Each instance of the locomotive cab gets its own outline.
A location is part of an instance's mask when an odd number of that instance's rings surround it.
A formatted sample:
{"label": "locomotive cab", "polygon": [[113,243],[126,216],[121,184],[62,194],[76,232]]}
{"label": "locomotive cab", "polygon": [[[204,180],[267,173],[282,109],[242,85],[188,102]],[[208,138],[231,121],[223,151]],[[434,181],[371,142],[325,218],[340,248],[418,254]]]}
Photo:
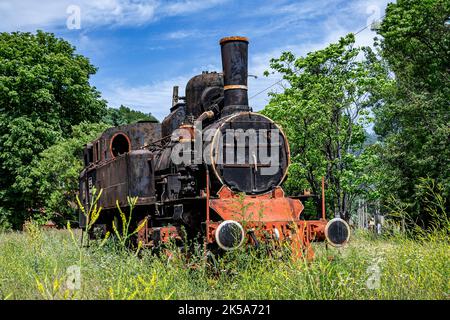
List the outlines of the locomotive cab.
{"label": "locomotive cab", "polygon": [[[161,137],[161,124],[152,122],[139,122],[133,124],[116,127],[105,130],[98,139],[86,145],[84,149],[85,168],[80,175],[80,199],[85,207],[88,209],[94,186],[97,191],[102,190],[98,205],[104,208],[104,213],[98,222],[107,223],[111,221],[116,213],[116,201],[125,208],[128,204],[127,197],[139,197],[138,205],[142,206],[154,204],[155,193],[152,153],[144,147]],[[80,216],[80,225],[84,226],[84,218]]]}

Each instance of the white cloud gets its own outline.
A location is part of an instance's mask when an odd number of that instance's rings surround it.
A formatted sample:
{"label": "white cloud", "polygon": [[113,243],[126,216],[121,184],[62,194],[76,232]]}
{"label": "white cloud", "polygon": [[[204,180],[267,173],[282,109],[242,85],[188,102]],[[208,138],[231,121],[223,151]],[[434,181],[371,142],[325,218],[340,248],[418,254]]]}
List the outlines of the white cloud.
{"label": "white cloud", "polygon": [[[271,49],[265,52],[261,52],[249,57],[249,73],[259,76],[257,79],[249,78],[249,97],[257,95],[250,100],[250,104],[257,111],[263,109],[266,104],[270,101],[269,92],[280,92],[284,82],[271,86],[283,77],[278,74],[272,74],[268,77],[263,77],[263,72],[269,69],[269,63],[271,58],[279,58],[284,51],[291,51],[297,56],[303,56],[310,52],[322,49],[331,43],[336,42],[342,37],[351,32],[355,32],[360,31],[346,27],[342,24],[342,20],[347,18],[348,14],[358,15],[363,17],[367,16],[368,24],[384,15],[385,8],[388,1],[384,0],[374,0],[370,1],[359,1],[351,8],[350,12],[336,12],[328,17],[323,23],[323,29],[320,33],[326,36],[315,41],[307,41],[300,44],[293,44]],[[356,35],[355,46],[373,46],[373,38],[377,35],[368,27]],[[285,12],[284,8],[290,7],[286,5],[277,12]],[[302,10],[311,10],[310,6]]]}
{"label": "white cloud", "polygon": [[98,26],[137,26],[149,23],[166,16],[173,16],[189,14],[215,6],[226,0],[182,1],[184,0],[165,2],[158,0],[43,0],[38,1],[32,0],[3,0],[0,4],[0,29],[4,31],[32,31],[38,28],[49,30],[59,28],[65,28],[67,19],[70,15],[67,11],[68,7],[74,5],[80,7],[81,19],[81,28],[88,28]]}
{"label": "white cloud", "polygon": [[102,95],[108,102],[109,107],[118,107],[122,104],[136,110],[139,110],[147,113],[150,112],[160,121],[168,114],[171,106],[172,96],[172,90],[173,86],[178,85],[180,89],[179,94],[184,96],[184,89],[187,82],[190,78],[190,76],[181,76],[176,78],[164,81],[138,86],[131,86],[119,81],[109,85],[108,87],[103,90]]}
{"label": "white cloud", "polygon": [[162,13],[170,16],[174,16],[187,14],[199,11],[210,8],[223,3],[227,0],[205,0],[201,1],[195,0],[181,0],[179,1],[173,1],[164,6],[161,11]]}
{"label": "white cloud", "polygon": [[[309,41],[298,44],[294,44],[276,48],[272,48],[264,52],[255,53],[249,52],[249,74],[257,76],[257,79],[250,76],[248,80],[249,92],[249,97],[256,96],[250,99],[249,104],[256,112],[261,110],[270,102],[269,92],[279,92],[283,89],[280,83],[264,91],[266,89],[282,78],[279,74],[272,74],[267,77],[263,75],[264,70],[269,70],[269,62],[271,58],[277,58],[285,51],[291,51],[297,56],[305,55],[309,52],[325,48],[330,43],[335,42],[348,33],[357,31],[342,26],[339,22],[339,16],[331,17],[323,24],[323,32],[326,36],[316,41]],[[190,78],[204,70],[214,71],[221,71],[221,66],[208,64],[203,66],[195,67],[191,73],[175,78],[151,84],[133,87],[122,84],[118,84],[103,91],[103,95],[109,102],[111,106],[118,106],[122,104],[132,107],[145,112],[150,112],[161,121],[169,112],[172,94],[172,86],[179,85],[181,95],[187,82]],[[368,28],[356,36],[356,45],[360,46],[365,45],[372,45],[372,40],[375,34]]]}
{"label": "white cloud", "polygon": [[[191,74],[159,82],[144,85],[134,86],[130,86],[123,82],[117,82],[108,86],[102,90],[102,97],[107,100],[110,107],[119,107],[121,104],[146,113],[151,112],[159,121],[163,120],[165,116],[169,114],[169,110],[171,106],[172,96],[172,89],[174,85],[179,85],[179,96],[184,95],[185,87],[190,78],[199,72],[193,72]],[[268,78],[264,77],[258,77],[258,79],[249,78],[249,97],[271,84],[277,79],[274,75]],[[254,111],[260,111],[268,102],[267,92],[264,93],[250,100],[249,104],[253,107]],[[277,87],[272,88],[276,91]],[[208,70],[217,70],[216,68]]]}
{"label": "white cloud", "polygon": [[[383,15],[387,0],[358,0],[338,9],[333,1],[317,1],[268,4],[264,6],[255,6],[254,11],[240,13],[243,19],[256,19],[264,22],[264,27],[248,30],[251,37],[269,37],[273,35],[286,34],[286,40],[295,33],[295,29],[301,29],[301,35],[308,33],[308,41],[303,40],[299,43],[297,38],[293,37],[290,43],[283,46],[268,49],[264,52],[253,53],[250,48],[249,65],[249,73],[259,77],[256,79],[249,77],[249,98],[281,79],[280,75],[263,76],[263,72],[268,69],[270,58],[279,57],[283,51],[292,51],[298,56],[323,48],[348,33],[358,31],[348,26],[355,17],[364,17],[368,19],[378,14]],[[183,0],[169,2],[157,0],[60,0],[56,1],[44,0],[24,0],[20,1],[2,0],[0,4],[0,29],[6,31],[44,29],[65,27],[67,16],[66,10],[69,5],[79,5],[81,10],[81,29],[98,26],[109,26],[140,25],[149,23],[167,16],[186,15],[217,6],[228,0],[207,0],[203,1]],[[199,66],[190,73],[172,79],[134,86],[128,84],[124,81],[102,86],[103,95],[109,102],[110,106],[118,106],[122,104],[153,114],[161,121],[169,112],[173,85],[179,85],[182,92],[189,78],[205,70],[213,70],[220,71],[220,66],[208,65],[205,61],[205,66]],[[269,101],[268,92],[282,90],[277,85],[251,99],[249,104],[256,110],[261,110]],[[181,29],[162,36],[172,39],[181,39],[194,36],[199,37],[201,33],[194,29],[190,30]],[[357,45],[371,45],[374,33],[368,28],[357,35]],[[306,19],[317,18],[326,15],[325,19],[317,22],[317,26],[313,29],[299,28],[298,22]],[[92,48],[92,41],[87,35],[81,34],[79,47]],[[158,45],[150,48],[152,50],[161,50],[166,47]],[[265,19],[266,15],[272,19]],[[379,13],[375,8],[380,8]]]}
{"label": "white cloud", "polygon": [[35,27],[43,28],[48,25],[52,24],[56,21],[60,21],[63,25],[67,17],[66,10],[69,4],[69,1],[64,1],[52,2],[43,0],[39,2],[31,0],[17,1],[9,1],[8,0],[0,2],[0,29],[4,31],[14,31],[18,30],[22,31],[26,30],[35,29]]}
{"label": "white cloud", "polygon": [[178,30],[180,31],[176,31],[168,33],[165,37],[168,39],[175,40],[183,39],[186,38],[191,37],[197,34],[197,32],[196,31]]}
{"label": "white cloud", "polygon": [[85,24],[92,25],[114,25],[118,26],[125,25],[139,25],[153,21],[155,18],[155,12],[159,5],[158,1],[143,1],[121,0],[92,0],[88,1],[83,1],[81,5],[82,15],[82,20]]}

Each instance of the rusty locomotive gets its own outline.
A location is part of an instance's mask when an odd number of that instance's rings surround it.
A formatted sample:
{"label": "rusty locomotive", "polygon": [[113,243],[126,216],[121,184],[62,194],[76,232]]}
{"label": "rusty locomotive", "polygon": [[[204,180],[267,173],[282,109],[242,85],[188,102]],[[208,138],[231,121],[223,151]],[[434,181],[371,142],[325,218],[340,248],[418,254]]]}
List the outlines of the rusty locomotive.
{"label": "rusty locomotive", "polygon": [[[348,225],[341,219],[326,220],[322,189],[322,213],[316,220],[304,220],[302,216],[303,206],[301,197],[286,197],[281,186],[286,177],[290,159],[289,144],[281,128],[270,119],[258,113],[254,113],[249,105],[247,92],[248,64],[248,39],[244,37],[227,37],[220,40],[223,72],[205,72],[190,79],[186,86],[185,97],[178,96],[178,87],[174,87],[172,102],[169,115],[161,122],[140,122],[108,129],[99,138],[84,147],[85,167],[80,175],[80,199],[86,207],[91,201],[93,187],[103,190],[98,204],[104,208],[96,224],[106,230],[111,230],[113,221],[117,219],[116,200],[120,207],[127,208],[127,196],[138,197],[132,220],[134,227],[145,221],[145,226],[138,232],[138,239],[144,246],[157,247],[168,241],[180,242],[185,238],[200,237],[209,248],[219,250],[231,250],[245,244],[255,246],[268,241],[278,243],[289,242],[298,253],[312,256],[311,241],[326,240],[337,247],[347,242],[350,232]],[[80,214],[80,226],[86,223]]]}

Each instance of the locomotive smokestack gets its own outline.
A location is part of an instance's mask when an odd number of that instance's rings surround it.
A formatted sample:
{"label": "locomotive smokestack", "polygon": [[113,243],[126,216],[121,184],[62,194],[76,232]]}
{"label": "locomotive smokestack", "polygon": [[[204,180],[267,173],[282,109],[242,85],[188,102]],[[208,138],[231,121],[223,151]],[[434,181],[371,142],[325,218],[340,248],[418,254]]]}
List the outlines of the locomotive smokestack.
{"label": "locomotive smokestack", "polygon": [[241,111],[250,111],[248,103],[247,79],[248,75],[248,39],[244,37],[234,36],[232,37],[225,37],[220,40],[224,83],[224,107],[222,111],[222,115],[227,115]]}

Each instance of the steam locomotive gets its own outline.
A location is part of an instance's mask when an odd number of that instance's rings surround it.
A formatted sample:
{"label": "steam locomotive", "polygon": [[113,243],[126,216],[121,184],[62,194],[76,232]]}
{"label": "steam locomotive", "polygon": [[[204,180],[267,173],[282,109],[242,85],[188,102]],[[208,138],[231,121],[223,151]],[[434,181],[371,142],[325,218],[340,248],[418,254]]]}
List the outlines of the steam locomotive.
{"label": "steam locomotive", "polygon": [[[103,191],[98,201],[103,211],[96,223],[105,231],[112,230],[113,221],[119,217],[116,204],[127,212],[129,196],[138,197],[132,218],[131,229],[144,223],[138,234],[138,239],[144,246],[157,247],[169,241],[180,242],[184,239],[200,237],[211,250],[232,250],[243,245],[258,246],[269,241],[276,243],[289,242],[298,253],[313,257],[311,242],[326,240],[332,245],[341,246],[349,240],[350,230],[346,222],[338,218],[327,221],[325,215],[323,191],[322,196],[322,215],[315,220],[302,220],[303,197],[286,197],[281,186],[286,177],[290,159],[289,145],[286,136],[278,125],[263,115],[253,112],[248,102],[247,86],[248,70],[248,38],[235,36],[220,39],[223,72],[205,72],[190,79],[186,86],[185,97],[179,96],[178,87],[174,87],[170,113],[161,123],[144,121],[107,129],[98,139],[84,146],[84,167],[79,177],[80,198],[84,206],[88,207],[91,201],[93,188]],[[80,214],[80,226],[86,224],[84,216]]]}

